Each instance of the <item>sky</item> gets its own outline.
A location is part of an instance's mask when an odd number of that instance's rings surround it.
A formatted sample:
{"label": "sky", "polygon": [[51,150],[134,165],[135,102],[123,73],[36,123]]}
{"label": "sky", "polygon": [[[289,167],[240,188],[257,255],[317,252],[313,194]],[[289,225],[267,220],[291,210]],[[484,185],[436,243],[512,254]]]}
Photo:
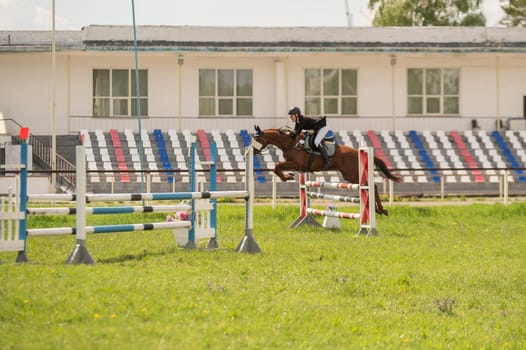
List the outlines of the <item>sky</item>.
{"label": "sky", "polygon": [[[346,1],[349,7],[350,17],[353,26],[371,26],[372,15],[367,6],[369,0],[189,0],[135,0],[135,17],[137,25],[192,25],[227,26],[347,26]],[[55,26],[57,30],[79,30],[84,26],[95,24],[131,25],[133,20],[132,13],[132,0],[55,0]],[[50,30],[52,25],[52,0],[0,0],[0,30]],[[503,14],[498,0],[483,0],[483,7],[487,20],[487,26],[496,26]]]}

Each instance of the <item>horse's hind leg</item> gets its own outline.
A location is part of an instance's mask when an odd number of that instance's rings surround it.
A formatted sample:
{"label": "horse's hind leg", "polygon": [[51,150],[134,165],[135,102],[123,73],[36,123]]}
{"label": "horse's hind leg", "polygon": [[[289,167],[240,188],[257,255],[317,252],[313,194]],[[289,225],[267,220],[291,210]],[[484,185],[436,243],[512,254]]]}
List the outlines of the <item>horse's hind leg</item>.
{"label": "horse's hind leg", "polygon": [[[348,172],[344,167],[343,169],[339,169],[344,179],[345,180],[350,183],[355,183],[355,184],[359,183],[358,172]],[[376,184],[375,187],[375,212],[380,215],[388,215],[388,210],[384,209],[378,193],[378,188]]]}
{"label": "horse's hind leg", "polygon": [[378,193],[378,188],[376,184],[375,187],[375,211],[380,215],[384,215],[388,216],[388,210],[384,209],[380,197]]}

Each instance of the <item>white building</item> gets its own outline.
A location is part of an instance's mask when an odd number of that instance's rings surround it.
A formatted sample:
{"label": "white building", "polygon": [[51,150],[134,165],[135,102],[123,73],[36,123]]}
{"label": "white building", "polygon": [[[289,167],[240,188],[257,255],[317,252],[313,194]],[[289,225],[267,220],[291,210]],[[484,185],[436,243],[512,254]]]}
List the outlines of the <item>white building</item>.
{"label": "white building", "polygon": [[[474,118],[482,129],[494,130],[497,120],[526,117],[526,28],[433,27],[301,28],[150,26],[137,27],[139,78],[141,98],[141,118],[136,118],[135,65],[132,26],[87,26],[78,31],[56,31],[56,55],[52,49],[52,33],[48,31],[0,31],[0,112],[7,121],[3,127],[18,130],[16,123],[29,127],[34,135],[51,135],[54,125],[57,134],[77,133],[82,129],[137,129],[139,119],[144,129],[234,129],[252,129],[253,123],[266,127],[285,125],[288,108],[296,104],[308,115],[327,115],[332,129],[387,130],[466,130],[471,128]],[[509,127],[524,129],[524,121],[513,119]]]}

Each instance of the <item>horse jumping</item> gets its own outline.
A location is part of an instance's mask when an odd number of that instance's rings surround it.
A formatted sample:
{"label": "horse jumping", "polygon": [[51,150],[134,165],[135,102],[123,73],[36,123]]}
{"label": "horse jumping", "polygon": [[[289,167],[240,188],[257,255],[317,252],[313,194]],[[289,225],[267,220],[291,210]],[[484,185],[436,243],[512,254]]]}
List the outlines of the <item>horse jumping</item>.
{"label": "horse jumping", "polygon": [[[321,156],[306,152],[304,149],[296,147],[297,143],[303,137],[300,135],[293,137],[285,135],[282,129],[273,128],[262,130],[256,125],[253,140],[260,145],[253,143],[256,153],[260,152],[269,145],[274,145],[282,151],[285,161],[277,163],[274,169],[274,173],[283,181],[294,180],[294,173],[285,174],[284,171],[316,172],[323,171],[323,160]],[[340,172],[344,180],[350,183],[359,183],[359,178],[358,159],[359,155],[358,150],[344,145],[336,145],[335,154],[331,158],[331,164],[328,170],[336,170]],[[384,161],[375,155],[374,160],[374,165],[381,175],[390,180],[399,183],[402,179],[397,175],[393,174],[387,167]],[[388,211],[383,207],[375,184],[375,211],[381,215],[388,215]]]}

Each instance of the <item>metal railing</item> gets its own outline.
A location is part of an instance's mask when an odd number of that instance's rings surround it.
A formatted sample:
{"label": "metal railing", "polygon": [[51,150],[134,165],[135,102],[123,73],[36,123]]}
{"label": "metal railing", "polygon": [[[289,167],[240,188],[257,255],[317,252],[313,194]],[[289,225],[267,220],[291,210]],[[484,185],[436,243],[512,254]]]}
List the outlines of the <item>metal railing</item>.
{"label": "metal railing", "polygon": [[[55,171],[57,175],[57,188],[63,191],[67,191],[75,188],[75,165],[70,162],[65,158],[58,154],[56,154],[56,169],[60,169],[59,171]],[[47,171],[52,170],[51,154],[52,152],[50,147],[40,141],[37,137],[30,134],[29,143],[32,147],[32,156],[38,166]],[[19,129],[24,128],[18,121],[12,118],[4,118],[0,121],[4,123],[9,136],[10,135],[18,135]],[[19,136],[16,136],[15,139],[20,142]]]}
{"label": "metal railing", "polygon": [[[469,186],[469,188],[475,188],[479,185],[488,185],[487,181],[481,182],[458,183],[452,184],[447,181],[448,177],[453,176],[466,176],[469,178],[477,176],[481,176],[486,180],[491,177],[498,177],[498,182],[492,184],[498,188],[495,192],[499,199],[505,204],[509,204],[510,190],[510,178],[515,178],[519,179],[519,183],[524,182],[525,175],[515,174],[514,176],[512,173],[518,171],[525,171],[526,168],[437,168],[415,169],[392,169],[403,176],[416,176],[410,173],[418,170],[427,172],[434,171],[439,173],[422,175],[428,177],[439,177],[439,191],[433,191],[433,193],[443,199],[453,191],[447,191],[445,187],[449,186],[453,188],[460,186]],[[384,193],[389,193],[389,202],[391,205],[394,201],[396,184],[386,179],[382,180]],[[518,195],[526,195],[526,182],[522,187],[523,191],[519,191]],[[475,190],[472,195],[476,195]],[[466,172],[472,172],[467,175]],[[444,173],[446,171],[449,173]]]}
{"label": "metal railing", "polygon": [[[419,182],[395,184],[391,181],[385,180],[380,184],[382,193],[394,195],[394,190],[398,190],[398,195],[410,195],[418,191],[411,189],[423,185],[429,187],[417,192],[422,192],[426,195],[444,197],[462,192],[476,196],[486,194],[490,196],[498,196],[506,200],[510,194],[510,183],[518,196],[526,195],[526,182],[522,182],[525,175],[513,173],[519,170],[526,171],[526,168],[496,168],[449,168],[415,169],[411,168],[403,169],[392,169],[402,177],[409,176],[413,177],[424,176],[429,180],[424,183]],[[147,192],[157,183],[167,183],[164,178],[169,175],[182,177],[188,170],[173,169],[139,170],[129,169],[125,171],[117,170],[91,170],[87,173],[103,175],[107,178],[99,183],[110,183],[112,193],[115,189],[114,185],[119,183],[116,175],[122,172],[130,174],[144,174]],[[257,172],[266,173],[267,183],[282,183],[273,175],[273,169],[263,168],[265,169],[256,169]],[[483,176],[484,182],[476,182],[472,181],[466,182],[460,180],[461,175],[471,179],[475,176]],[[217,169],[217,173],[232,172],[236,174],[243,174],[244,170],[240,169]],[[460,178],[453,183],[447,180],[451,175]],[[170,185],[175,190],[176,183],[182,184],[184,181],[173,181]],[[414,171],[425,171],[423,175],[415,175]],[[208,169],[201,169],[196,172],[208,173]],[[436,170],[437,173],[430,174],[429,170]],[[430,179],[438,177],[439,181]],[[491,177],[496,177],[498,181],[494,178],[490,181]],[[478,171],[474,175],[472,171]],[[159,179],[154,182],[154,178]],[[295,182],[286,182],[291,184]]]}
{"label": "metal railing", "polygon": [[[56,154],[57,182],[57,186],[63,191],[67,191],[75,188],[76,179],[75,178],[75,165],[70,162],[65,158],[58,154]],[[32,155],[38,166],[45,170],[52,170],[52,161],[51,148],[33,136],[30,136],[29,143],[32,147]]]}

